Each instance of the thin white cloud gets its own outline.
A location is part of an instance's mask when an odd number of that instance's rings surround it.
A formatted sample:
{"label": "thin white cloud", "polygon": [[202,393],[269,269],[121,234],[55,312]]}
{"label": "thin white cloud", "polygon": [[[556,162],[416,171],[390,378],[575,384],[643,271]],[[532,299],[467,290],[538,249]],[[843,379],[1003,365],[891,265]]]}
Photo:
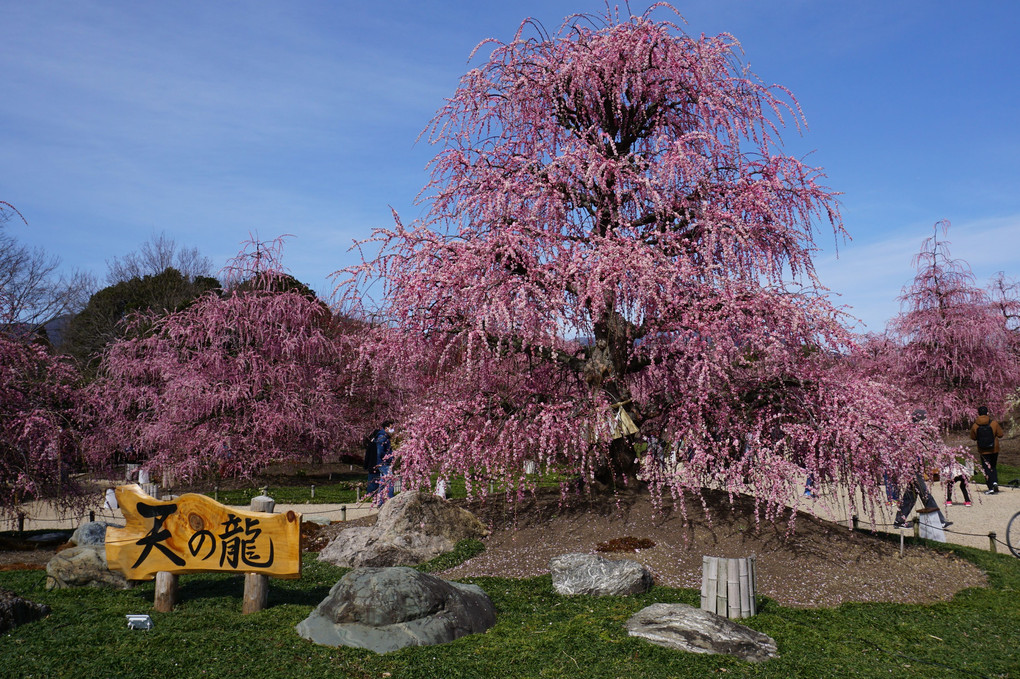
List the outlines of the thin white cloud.
{"label": "thin white cloud", "polygon": [[[900,311],[898,299],[904,287],[910,284],[916,272],[912,262],[924,239],[931,235],[932,226],[896,231],[883,238],[871,238],[866,242],[855,241],[841,247],[838,258],[833,254],[825,254],[814,260],[822,283],[840,296],[833,300],[839,304],[849,305],[852,314],[865,322],[867,332],[881,332],[891,318]],[[952,223],[948,236],[950,256],[963,260],[972,268],[977,286],[985,286],[991,276],[1000,270],[1009,275],[1020,276],[1020,215]]]}

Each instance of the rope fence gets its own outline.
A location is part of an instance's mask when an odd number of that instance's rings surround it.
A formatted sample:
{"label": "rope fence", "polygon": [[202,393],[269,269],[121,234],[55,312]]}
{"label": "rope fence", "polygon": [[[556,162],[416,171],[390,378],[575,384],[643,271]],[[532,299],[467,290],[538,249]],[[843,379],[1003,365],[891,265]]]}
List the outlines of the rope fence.
{"label": "rope fence", "polygon": [[[66,515],[54,518],[30,517],[25,512],[20,512],[14,517],[9,517],[2,520],[8,530],[23,532],[26,519],[35,525],[42,524],[54,524],[83,523],[87,517],[89,521],[101,520],[112,521],[121,520],[120,516],[107,506],[101,509],[91,510],[86,513]],[[948,522],[941,528],[944,533],[964,537],[985,538],[989,540],[989,551],[997,553],[1001,546],[1007,553],[1011,552],[1009,543],[999,537],[997,532],[980,533],[966,532],[947,528],[953,522]],[[903,552],[903,529],[913,528],[914,539],[919,539],[920,517],[916,516],[908,524],[886,523],[873,523],[869,524],[872,531],[881,529],[890,534],[896,534],[892,531],[900,531],[901,556]],[[338,516],[341,522],[346,522],[349,509],[348,504],[343,504],[338,508],[315,511],[313,516]],[[362,495],[362,486],[359,482],[355,488],[355,500],[353,509],[363,509],[363,500],[370,499],[369,495]],[[850,518],[850,527],[854,530],[859,530],[860,519],[855,515]],[[217,486],[211,493],[204,493],[218,501],[220,490]],[[309,504],[316,494],[315,484],[310,484],[310,499],[304,503]],[[262,486],[258,491],[264,495],[269,493],[269,486]],[[1013,483],[1003,487],[1014,489]],[[173,495],[172,489],[167,489],[167,494]],[[300,502],[286,503],[282,504],[303,504]],[[1004,526],[1004,532],[1009,528]],[[335,502],[327,504],[340,504]]]}

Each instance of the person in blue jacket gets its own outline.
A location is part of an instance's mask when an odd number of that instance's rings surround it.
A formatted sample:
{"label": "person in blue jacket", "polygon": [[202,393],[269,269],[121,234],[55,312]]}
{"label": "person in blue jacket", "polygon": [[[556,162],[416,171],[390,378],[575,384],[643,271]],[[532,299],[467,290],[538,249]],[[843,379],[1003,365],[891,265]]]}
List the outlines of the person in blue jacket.
{"label": "person in blue jacket", "polygon": [[[375,497],[376,503],[381,505],[387,498],[392,498],[394,494],[392,480],[388,478],[392,471],[392,449],[391,438],[394,432],[393,420],[384,420],[378,429],[374,430],[365,440],[365,455],[364,466],[368,473],[367,494]],[[381,486],[385,478],[385,489]]]}

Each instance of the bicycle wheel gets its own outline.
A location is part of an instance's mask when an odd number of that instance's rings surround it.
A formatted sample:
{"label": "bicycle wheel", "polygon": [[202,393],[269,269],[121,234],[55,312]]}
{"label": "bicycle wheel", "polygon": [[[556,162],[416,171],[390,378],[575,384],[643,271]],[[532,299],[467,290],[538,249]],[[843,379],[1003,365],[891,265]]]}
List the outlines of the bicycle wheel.
{"label": "bicycle wheel", "polygon": [[1007,545],[1014,556],[1020,558],[1020,512],[1016,512],[1010,520],[1007,527],[1006,538]]}

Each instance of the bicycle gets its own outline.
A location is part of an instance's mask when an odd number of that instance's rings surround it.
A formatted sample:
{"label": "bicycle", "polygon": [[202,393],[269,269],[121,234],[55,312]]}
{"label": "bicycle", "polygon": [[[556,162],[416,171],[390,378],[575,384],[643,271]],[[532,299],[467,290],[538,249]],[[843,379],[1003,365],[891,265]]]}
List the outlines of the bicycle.
{"label": "bicycle", "polygon": [[1012,517],[1007,525],[1006,538],[1007,545],[1012,554],[1020,559],[1020,512],[1016,512]]}

